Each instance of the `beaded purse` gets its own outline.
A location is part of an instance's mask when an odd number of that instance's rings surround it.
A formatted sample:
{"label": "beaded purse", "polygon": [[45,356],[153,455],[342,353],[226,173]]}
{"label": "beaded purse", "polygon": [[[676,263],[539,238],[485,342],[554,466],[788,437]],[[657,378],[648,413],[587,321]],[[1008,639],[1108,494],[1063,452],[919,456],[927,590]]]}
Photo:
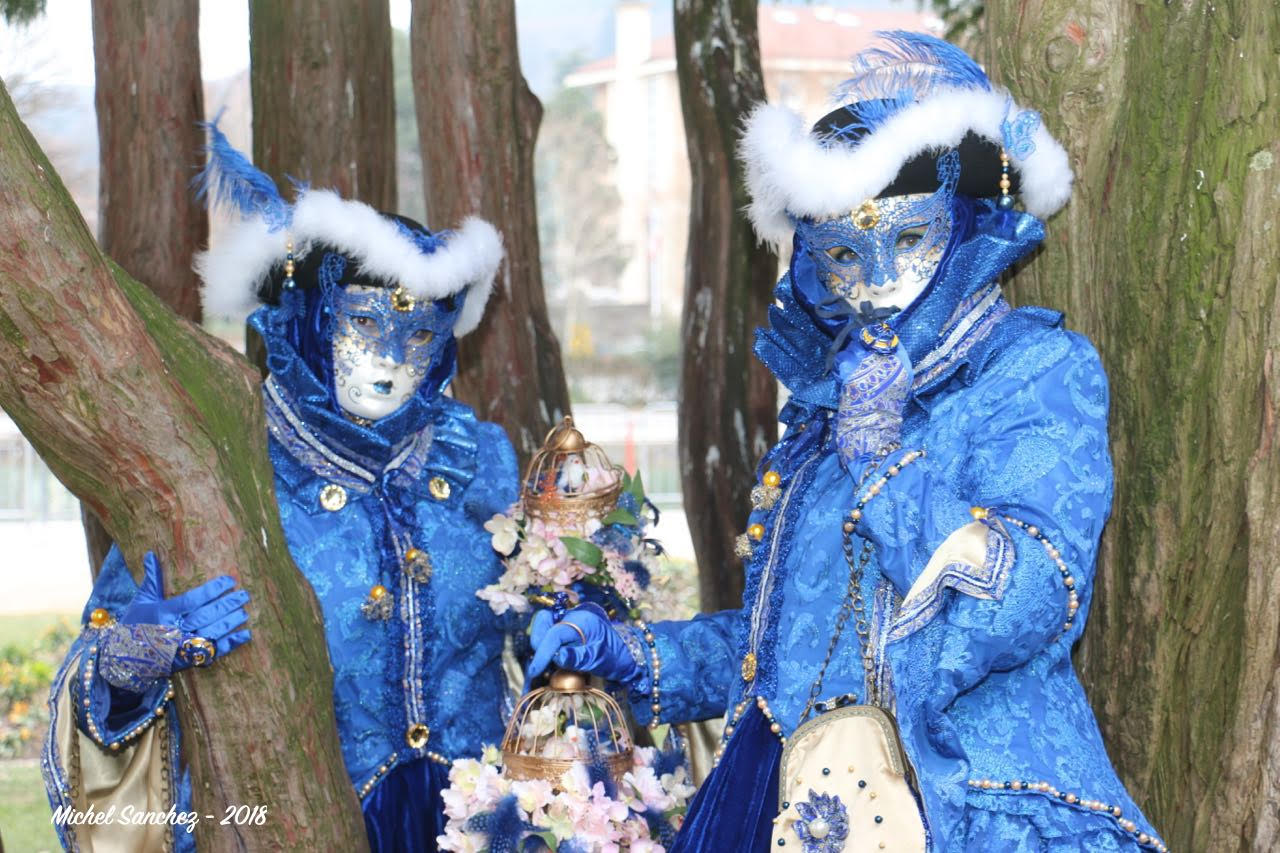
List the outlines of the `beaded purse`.
{"label": "beaded purse", "polygon": [[832,853],[881,849],[911,853],[925,853],[926,834],[911,782],[912,771],[905,757],[893,718],[885,709],[870,705],[850,705],[824,713],[802,724],[787,740],[782,757],[779,790],[779,814],[773,833],[773,849],[801,850],[805,853]]}

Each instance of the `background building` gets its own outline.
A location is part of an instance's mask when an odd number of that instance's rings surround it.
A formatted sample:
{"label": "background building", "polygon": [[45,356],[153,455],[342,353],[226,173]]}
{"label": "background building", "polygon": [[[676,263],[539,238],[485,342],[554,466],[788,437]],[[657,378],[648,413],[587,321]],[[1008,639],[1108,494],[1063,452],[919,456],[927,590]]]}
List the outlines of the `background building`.
{"label": "background building", "polygon": [[[653,320],[679,318],[682,304],[690,186],[689,160],[684,134],[673,35],[654,36],[654,15],[649,2],[623,2],[616,6],[613,55],[577,67],[563,79],[565,87],[589,90],[592,104],[604,119],[604,135],[615,156],[614,179],[620,202],[617,220],[617,244],[629,248],[626,263],[615,283],[580,282],[596,301],[644,309]],[[865,10],[818,5],[762,5],[759,10],[759,38],[767,96],[771,103],[780,103],[815,121],[828,110],[829,92],[848,75],[849,58],[873,40],[875,31],[897,29],[941,32],[942,20],[917,11]]]}

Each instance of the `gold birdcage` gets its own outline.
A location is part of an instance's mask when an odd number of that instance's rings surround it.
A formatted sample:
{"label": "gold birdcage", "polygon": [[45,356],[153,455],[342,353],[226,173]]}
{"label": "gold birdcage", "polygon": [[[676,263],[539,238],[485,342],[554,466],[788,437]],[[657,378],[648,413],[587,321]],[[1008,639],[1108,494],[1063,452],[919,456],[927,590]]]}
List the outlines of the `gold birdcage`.
{"label": "gold birdcage", "polygon": [[557,670],[550,676],[549,686],[533,690],[521,698],[508,724],[501,747],[505,775],[514,780],[545,780],[557,786],[563,775],[575,766],[592,764],[594,752],[616,784],[633,767],[633,745],[622,711],[612,697],[600,690],[590,687],[585,673]]}
{"label": "gold birdcage", "polygon": [[522,490],[521,501],[524,513],[529,518],[539,520],[563,533],[581,533],[589,520],[602,518],[615,508],[622,488],[623,469],[613,464],[599,446],[586,440],[573,423],[572,417],[568,416],[549,432],[540,451],[532,459],[527,469]]}

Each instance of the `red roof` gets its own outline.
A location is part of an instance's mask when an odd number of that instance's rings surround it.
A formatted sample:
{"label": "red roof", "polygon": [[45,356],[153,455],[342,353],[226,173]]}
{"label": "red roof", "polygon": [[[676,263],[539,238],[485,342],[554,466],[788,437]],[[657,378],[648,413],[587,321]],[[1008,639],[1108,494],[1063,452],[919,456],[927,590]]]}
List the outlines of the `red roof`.
{"label": "red roof", "polygon": [[[873,41],[875,31],[901,29],[919,31],[933,31],[928,25],[937,18],[919,12],[903,11],[834,9],[828,6],[772,6],[760,5],[758,17],[762,62],[766,66],[788,60],[824,60],[844,62]],[[674,40],[671,35],[652,41],[648,62],[674,59]],[[615,57],[611,56],[579,67],[573,71],[575,75],[609,70],[615,67]]]}

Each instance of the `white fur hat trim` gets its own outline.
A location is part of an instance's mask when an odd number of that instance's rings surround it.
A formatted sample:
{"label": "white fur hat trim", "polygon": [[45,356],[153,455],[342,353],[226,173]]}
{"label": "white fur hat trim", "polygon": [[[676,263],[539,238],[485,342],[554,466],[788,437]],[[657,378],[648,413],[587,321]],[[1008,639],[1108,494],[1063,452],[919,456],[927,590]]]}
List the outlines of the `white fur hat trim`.
{"label": "white fur hat trim", "polygon": [[366,274],[400,283],[417,298],[438,299],[467,290],[464,306],[455,324],[454,336],[463,336],[478,326],[503,257],[502,238],[494,227],[478,217],[470,217],[445,238],[444,245],[427,255],[393,222],[365,203],[343,199],[329,190],[306,190],[299,196],[288,228],[271,231],[261,218],[246,219],[231,227],[218,246],[196,256],[195,267],[204,284],[202,292],[205,311],[211,314],[234,314],[250,309],[257,303],[256,289],[274,265],[282,263],[289,239],[295,244],[295,256],[301,260],[313,245],[329,243],[357,261]]}
{"label": "white fur hat trim", "polygon": [[[747,118],[738,153],[746,166],[748,187],[752,199],[747,212],[760,239],[779,247],[789,242],[795,229],[788,216],[822,218],[839,215],[876,196],[894,180],[902,166],[920,153],[957,146],[969,131],[1002,146],[1004,122],[1023,112],[1004,90],[945,89],[898,112],[852,146],[823,146],[798,114],[785,108],[761,103]],[[1024,159],[1010,152],[1011,163],[1020,175],[1020,197],[1029,213],[1045,220],[1069,200],[1073,177],[1066,152],[1039,121],[1029,137],[1034,147]]]}

